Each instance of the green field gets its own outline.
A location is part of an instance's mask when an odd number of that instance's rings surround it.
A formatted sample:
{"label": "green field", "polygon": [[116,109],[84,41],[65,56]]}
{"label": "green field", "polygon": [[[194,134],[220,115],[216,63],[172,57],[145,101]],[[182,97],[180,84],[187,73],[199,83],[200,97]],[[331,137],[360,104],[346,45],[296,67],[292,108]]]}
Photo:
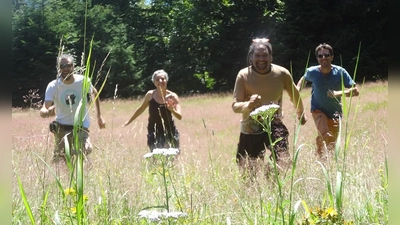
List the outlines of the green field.
{"label": "green field", "polygon": [[[12,224],[211,224],[335,224],[345,224],[388,224],[387,160],[388,148],[388,82],[358,84],[360,96],[346,99],[346,112],[342,122],[341,144],[336,157],[334,151],[326,161],[319,162],[315,155],[314,143],[317,132],[310,113],[310,87],[301,92],[309,121],[299,129],[295,119],[294,109],[285,92],[283,102],[284,122],[290,131],[290,151],[293,158],[297,152],[294,166],[284,173],[268,178],[259,175],[253,182],[242,178],[235,161],[236,147],[239,136],[239,122],[242,115],[233,113],[231,108],[232,94],[181,96],[181,102],[183,118],[175,123],[180,133],[181,154],[174,160],[172,166],[161,160],[150,160],[143,157],[149,151],[147,145],[147,111],[127,127],[121,127],[141,102],[141,97],[129,100],[106,100],[101,103],[102,114],[106,122],[106,129],[99,130],[93,110],[91,110],[92,125],[90,129],[90,137],[95,149],[83,163],[83,171],[73,161],[73,171],[65,165],[52,164],[53,137],[48,128],[51,118],[41,118],[37,109],[12,109]],[[181,212],[187,215],[176,220],[171,218],[154,223],[138,216],[139,212],[146,208],[163,211],[153,206],[162,206],[172,212]],[[78,172],[83,172],[82,190],[83,202],[77,203],[81,198],[65,195],[64,190],[75,186]],[[76,212],[76,204],[80,204],[82,211]]]}

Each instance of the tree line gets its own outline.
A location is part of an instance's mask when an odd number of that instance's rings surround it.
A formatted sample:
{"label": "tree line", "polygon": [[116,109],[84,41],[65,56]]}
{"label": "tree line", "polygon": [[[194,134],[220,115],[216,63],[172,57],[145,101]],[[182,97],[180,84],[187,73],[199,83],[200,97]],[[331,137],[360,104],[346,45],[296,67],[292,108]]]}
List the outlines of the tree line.
{"label": "tree line", "polygon": [[388,78],[388,1],[358,0],[334,0],[330,1],[310,0],[131,0],[13,0],[12,25],[12,83],[12,106],[27,107],[23,97],[31,90],[37,90],[38,94],[43,98],[47,83],[56,77],[56,58],[60,51],[74,54],[78,65],[87,58],[90,44],[92,48],[90,61],[94,79],[99,86],[107,78],[101,95],[102,99],[113,98],[118,84],[117,98],[129,98],[142,95],[153,86],[149,78],[155,70],[163,69],[169,73],[171,89],[181,95],[196,93],[232,91],[238,70],[247,66],[247,52],[252,39],[259,37],[269,38],[273,48],[273,62],[285,67],[291,71],[295,82],[301,77],[306,67],[317,64],[313,51],[317,45],[324,42],[333,46],[335,57],[333,63],[344,67],[359,82]]}

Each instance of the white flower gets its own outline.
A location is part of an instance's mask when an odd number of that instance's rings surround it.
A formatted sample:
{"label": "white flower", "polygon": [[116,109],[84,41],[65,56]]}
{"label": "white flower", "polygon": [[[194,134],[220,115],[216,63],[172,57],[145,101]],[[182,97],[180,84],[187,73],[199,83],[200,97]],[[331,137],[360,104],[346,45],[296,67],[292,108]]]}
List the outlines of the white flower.
{"label": "white flower", "polygon": [[54,215],[54,223],[58,225],[61,224],[60,216],[59,215],[57,210]]}
{"label": "white flower", "polygon": [[152,156],[154,154],[152,153],[147,153],[142,157],[147,158],[148,158]]}
{"label": "white flower", "polygon": [[98,198],[98,205],[101,205],[102,203],[102,197],[100,195]]}
{"label": "white flower", "polygon": [[163,211],[165,212],[160,212],[153,210],[142,210],[138,215],[142,218],[146,218],[150,220],[151,221],[160,221],[161,219],[170,218],[174,218],[176,219],[180,217],[186,217],[187,215],[186,213],[180,212],[171,212]]}
{"label": "white flower", "polygon": [[231,222],[230,217],[225,218],[227,219],[227,225],[231,225]]}
{"label": "white flower", "polygon": [[154,151],[150,153],[146,153],[143,157],[146,158],[152,157],[154,155],[161,155],[168,156],[172,155],[173,156],[178,154],[179,153],[179,149],[175,148],[157,148],[153,150]]}
{"label": "white flower", "polygon": [[253,119],[258,120],[258,117],[262,117],[263,119],[270,118],[271,118],[280,107],[279,105],[275,104],[271,104],[267,105],[264,105],[260,107],[257,108],[250,113],[250,115]]}
{"label": "white flower", "polygon": [[151,221],[158,221],[160,220],[159,216],[160,218],[160,213],[156,211],[148,210],[144,210],[140,211],[138,215],[142,218],[146,218],[150,220]]}

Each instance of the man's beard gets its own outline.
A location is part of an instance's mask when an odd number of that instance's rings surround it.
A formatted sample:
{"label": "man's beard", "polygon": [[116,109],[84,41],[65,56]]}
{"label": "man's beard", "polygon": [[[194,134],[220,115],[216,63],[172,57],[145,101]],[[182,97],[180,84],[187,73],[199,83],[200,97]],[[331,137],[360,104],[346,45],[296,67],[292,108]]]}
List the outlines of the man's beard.
{"label": "man's beard", "polygon": [[66,73],[68,74],[63,75],[65,74],[61,74],[62,79],[66,81],[72,78],[72,73]]}

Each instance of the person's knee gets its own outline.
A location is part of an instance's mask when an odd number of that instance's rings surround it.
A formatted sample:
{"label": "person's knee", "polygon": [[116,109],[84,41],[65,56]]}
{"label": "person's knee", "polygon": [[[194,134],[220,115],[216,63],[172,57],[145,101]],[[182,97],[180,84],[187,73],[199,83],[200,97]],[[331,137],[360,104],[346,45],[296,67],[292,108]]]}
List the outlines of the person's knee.
{"label": "person's knee", "polygon": [[328,132],[323,135],[322,136],[323,141],[327,144],[328,144],[332,143],[336,141],[335,135],[334,135],[330,132]]}

